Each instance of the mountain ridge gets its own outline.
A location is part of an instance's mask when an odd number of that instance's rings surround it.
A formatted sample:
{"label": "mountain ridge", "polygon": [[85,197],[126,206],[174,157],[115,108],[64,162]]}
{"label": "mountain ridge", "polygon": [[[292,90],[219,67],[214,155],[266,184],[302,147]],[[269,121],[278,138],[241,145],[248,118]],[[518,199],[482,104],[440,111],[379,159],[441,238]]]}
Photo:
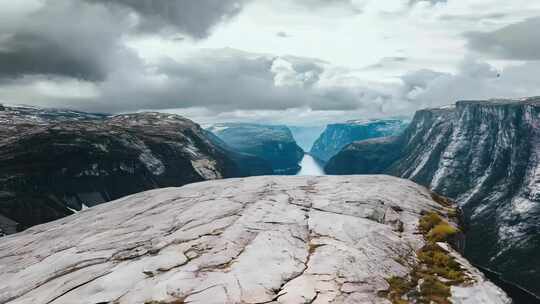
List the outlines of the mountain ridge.
{"label": "mountain ridge", "polygon": [[[411,123],[401,136],[381,142],[357,142],[347,147],[327,165],[327,172],[340,174],[385,173],[409,179],[429,187],[435,191],[458,201],[464,210],[468,228],[467,255],[474,262],[502,273],[503,278],[539,294],[540,290],[536,282],[540,276],[540,263],[528,257],[540,255],[540,227],[538,220],[540,216],[540,98],[534,97],[517,100],[494,99],[487,101],[458,101],[453,107],[419,110]],[[388,158],[380,154],[382,150],[395,152]],[[344,166],[348,161],[356,164],[349,167]]]}
{"label": "mountain ridge", "polygon": [[[178,186],[202,180],[241,176],[237,164],[229,156],[231,152],[226,151],[211,141],[200,126],[181,116],[154,112],[114,115],[95,114],[66,110],[57,110],[22,107],[5,107],[0,113],[0,120],[4,126],[0,131],[0,214],[17,223],[16,229],[22,229],[80,211],[85,206],[91,206],[119,198],[126,195],[159,187]],[[10,221],[2,220],[2,224],[13,230],[14,224]]]}
{"label": "mountain ridge", "polygon": [[372,138],[383,137],[397,134],[403,130],[407,124],[405,121],[397,119],[376,119],[372,120],[359,120],[342,123],[329,124],[313,145],[310,151],[311,154],[322,162],[327,162],[344,147],[355,141]]}
{"label": "mountain ridge", "polygon": [[299,164],[304,155],[304,151],[297,143],[291,131],[287,126],[281,125],[267,125],[251,123],[217,123],[206,129],[213,133],[228,145],[238,152],[255,156],[266,161],[272,168],[274,174],[295,175],[300,169]]}

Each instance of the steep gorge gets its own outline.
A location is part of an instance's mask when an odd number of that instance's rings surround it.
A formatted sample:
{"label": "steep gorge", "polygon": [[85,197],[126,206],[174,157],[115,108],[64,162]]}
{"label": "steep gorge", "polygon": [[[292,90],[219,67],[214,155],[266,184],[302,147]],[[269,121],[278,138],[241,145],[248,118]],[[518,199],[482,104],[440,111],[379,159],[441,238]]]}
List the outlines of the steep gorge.
{"label": "steep gorge", "polygon": [[540,98],[530,98],[522,100],[460,101],[453,107],[418,111],[410,125],[401,136],[353,143],[345,148],[327,164],[326,171],[331,174],[386,173],[413,180],[457,201],[462,206],[468,229],[466,254],[472,261],[492,270],[502,273],[502,277],[540,295],[540,260],[532,258],[540,255]]}

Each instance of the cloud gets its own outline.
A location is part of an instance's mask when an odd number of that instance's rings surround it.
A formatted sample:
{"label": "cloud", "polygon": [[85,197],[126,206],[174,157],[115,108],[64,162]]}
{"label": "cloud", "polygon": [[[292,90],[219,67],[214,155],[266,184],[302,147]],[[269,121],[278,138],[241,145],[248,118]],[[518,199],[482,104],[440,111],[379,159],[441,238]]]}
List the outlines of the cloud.
{"label": "cloud", "polygon": [[35,77],[13,82],[9,85],[5,84],[0,96],[10,96],[15,99],[36,104],[58,107],[76,107],[84,110],[106,112],[127,112],[141,109],[206,108],[214,111],[243,110],[284,110],[294,108],[309,108],[313,110],[339,111],[344,110],[369,109],[374,113],[381,109],[376,100],[386,98],[385,93],[365,87],[340,83],[341,74],[328,70],[327,63],[314,59],[289,56],[274,56],[243,52],[231,49],[210,49],[194,54],[182,61],[165,59],[150,66],[136,65],[125,65],[112,71],[104,82],[94,83],[92,93],[85,96],[59,96],[56,88],[54,96],[41,89],[47,87],[60,88],[67,80],[60,78],[50,79]]}
{"label": "cloud", "polygon": [[278,32],[277,31],[276,36],[282,38],[286,38],[290,37],[289,34],[285,33],[287,32],[279,31],[281,32]]}
{"label": "cloud", "polygon": [[136,13],[139,18],[138,29],[144,32],[153,32],[170,29],[169,30],[182,32],[199,39],[209,36],[212,28],[219,23],[229,20],[238,14],[248,0],[203,0],[189,1],[167,0],[85,0],[96,3],[103,3],[112,6],[118,6],[129,9]]}
{"label": "cloud", "polygon": [[[233,109],[244,110],[283,110],[291,108],[306,107],[316,110],[322,109],[329,110],[355,109],[362,106],[360,89],[322,83],[322,78],[326,76],[326,63],[315,59],[286,56],[272,56],[243,52],[231,49],[215,49],[197,53],[181,62],[170,59],[159,62],[154,72],[135,79],[132,71],[127,71],[118,77],[118,82],[104,88],[102,100],[129,100],[129,103],[112,105],[103,101],[104,110],[113,111],[122,111],[149,108],[153,109],[203,107],[220,111]],[[126,93],[126,87],[132,88]]]}
{"label": "cloud", "polygon": [[449,1],[447,0],[409,0],[409,5],[414,5],[422,3],[427,3],[433,5],[440,3],[446,3]]}
{"label": "cloud", "polygon": [[453,103],[458,100],[469,99],[488,99],[496,97],[507,98],[517,98],[540,95],[540,79],[531,76],[540,66],[540,62],[531,62],[509,67],[499,70],[487,63],[468,57],[460,64],[458,72],[454,74],[426,70],[409,73],[402,77],[403,87],[400,95],[405,100],[414,105],[412,108],[434,107]]}
{"label": "cloud", "polygon": [[440,20],[447,21],[452,21],[477,22],[483,20],[497,20],[502,19],[508,17],[508,14],[500,12],[496,12],[498,13],[493,13],[459,14],[444,14],[439,17]]}
{"label": "cloud", "polygon": [[27,75],[40,75],[63,76],[92,81],[104,81],[114,69],[119,69],[124,65],[142,65],[141,60],[135,52],[127,47],[123,41],[126,36],[144,33],[152,33],[157,34],[166,31],[173,33],[182,33],[198,39],[208,36],[214,26],[235,16],[241,9],[245,1],[219,0],[176,1],[170,0],[40,0],[18,0],[18,4],[0,12],[0,78],[15,78]]}
{"label": "cloud", "polygon": [[375,117],[407,115],[420,108],[433,107],[449,104],[461,99],[485,99],[495,97],[505,97],[514,98],[529,95],[540,95],[540,81],[532,76],[540,67],[540,63],[532,63],[508,67],[502,71],[476,58],[467,58],[460,64],[456,73],[448,73],[425,69],[406,73],[400,77],[400,84],[368,83],[349,74],[345,69],[337,71],[328,63],[315,59],[287,56],[273,56],[239,51],[231,49],[208,49],[192,55],[182,61],[167,59],[151,66],[127,65],[117,69],[103,82],[74,81],[70,78],[47,78],[40,76],[26,77],[3,84],[0,88],[0,96],[25,103],[56,107],[74,107],[82,110],[105,112],[130,112],[144,109],[183,113],[201,122],[232,120],[257,121],[257,118],[299,124],[307,124],[314,119],[326,122],[363,117]]}
{"label": "cloud", "polygon": [[[101,81],[106,77],[109,67],[116,63],[113,59],[129,57],[128,52],[122,45],[118,43],[118,39],[128,25],[103,8],[75,1],[57,0],[43,2],[42,6],[17,16],[21,19],[14,22],[5,22],[0,28],[0,77],[18,77],[29,74],[44,74],[61,75],[95,81]],[[9,11],[4,13],[0,12],[0,19],[6,18]]]}
{"label": "cloud", "polygon": [[357,15],[363,13],[362,9],[365,1],[345,0],[283,0],[277,5],[284,5],[287,10],[294,9],[308,10],[311,12],[315,11],[319,14],[331,12],[340,15]]}
{"label": "cloud", "polygon": [[[479,15],[462,2],[400,0],[391,2],[367,0],[288,0],[250,4],[251,0],[200,0],[196,1],[148,0],[20,0],[7,3],[0,12],[0,102],[19,103],[105,112],[128,112],[142,110],[175,110],[212,119],[251,119],[257,122],[257,117],[283,121],[309,120],[311,116],[324,121],[409,114],[418,109],[451,103],[458,99],[525,96],[539,94],[540,83],[535,76],[540,65],[534,62],[496,69],[483,58],[468,57],[456,67],[466,50],[459,34],[465,29],[492,29],[498,23],[503,24],[512,13],[502,14],[490,9]],[[532,38],[538,25],[535,18],[491,32],[478,31],[466,34],[470,50],[496,58],[537,59],[540,52],[539,42]],[[225,27],[218,29],[223,23],[235,18],[242,11],[248,13]],[[288,37],[294,32],[294,39],[282,39],[277,45],[271,36]],[[246,52],[224,47],[229,45],[250,51]],[[390,20],[382,12],[395,12]],[[477,17],[488,21],[475,22]],[[302,57],[305,55],[329,60]],[[382,41],[386,35],[393,38]]]}
{"label": "cloud", "polygon": [[391,67],[409,61],[409,58],[402,56],[394,56],[392,57],[385,57],[380,60],[376,63],[368,66],[364,69],[381,69]]}
{"label": "cloud", "polygon": [[495,31],[489,32],[469,32],[465,34],[470,49],[496,58],[515,60],[540,60],[540,41],[538,38],[538,30],[540,27],[540,17],[531,18],[521,22],[509,25]]}

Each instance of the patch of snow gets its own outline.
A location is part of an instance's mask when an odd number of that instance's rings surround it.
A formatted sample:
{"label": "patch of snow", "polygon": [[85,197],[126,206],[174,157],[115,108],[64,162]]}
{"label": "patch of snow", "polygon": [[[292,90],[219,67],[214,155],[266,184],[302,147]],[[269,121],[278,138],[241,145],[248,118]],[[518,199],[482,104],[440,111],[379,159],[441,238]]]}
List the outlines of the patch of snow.
{"label": "patch of snow", "polygon": [[135,172],[135,168],[134,170],[133,166],[128,165],[123,162],[121,162],[119,168],[120,166],[120,170],[133,174]]}
{"label": "patch of snow", "polygon": [[152,174],[157,176],[162,175],[165,171],[165,167],[162,161],[156,157],[148,150],[149,151],[145,151],[139,155],[139,159],[146,167]]}
{"label": "patch of snow", "polygon": [[94,146],[95,147],[101,151],[106,153],[110,151],[109,150],[106,144],[101,144],[98,143],[94,144]]}
{"label": "patch of snow", "polygon": [[439,109],[455,109],[456,107],[456,105],[454,104],[447,104],[449,105],[444,105],[437,108]]}
{"label": "patch of snow", "polygon": [[[417,176],[420,172],[425,167],[429,160],[431,155],[430,153],[423,153],[413,172],[410,174],[409,178],[412,179]],[[436,147],[441,141],[443,137],[443,134],[438,134],[435,140],[434,147]]]}
{"label": "patch of snow", "polygon": [[198,157],[200,152],[199,153],[199,149],[192,144],[187,144],[189,145],[181,146],[181,147],[183,150],[193,157]]}
{"label": "patch of snow", "polygon": [[515,225],[511,225],[505,224],[504,223],[499,226],[498,231],[499,241],[501,242],[512,241],[513,239],[521,237],[524,234],[519,224]]}
{"label": "patch of snow", "polygon": [[212,126],[208,128],[211,132],[215,133],[219,133],[224,131],[230,128],[226,125],[212,125]]}
{"label": "patch of snow", "polygon": [[141,151],[141,153],[138,158],[152,174],[158,176],[163,174],[166,170],[165,166],[161,160],[156,157],[143,141],[137,138],[129,137],[126,136],[120,139],[123,143],[123,144],[127,146]]}
{"label": "patch of snow", "polygon": [[215,160],[203,159],[199,159],[197,160],[192,160],[191,163],[195,171],[202,177],[206,180],[222,179],[222,176],[220,172],[216,167],[216,162]]}
{"label": "patch of snow", "polygon": [[513,212],[519,214],[526,214],[530,211],[533,210],[538,203],[536,202],[531,201],[525,198],[520,197],[516,197],[511,203]]}

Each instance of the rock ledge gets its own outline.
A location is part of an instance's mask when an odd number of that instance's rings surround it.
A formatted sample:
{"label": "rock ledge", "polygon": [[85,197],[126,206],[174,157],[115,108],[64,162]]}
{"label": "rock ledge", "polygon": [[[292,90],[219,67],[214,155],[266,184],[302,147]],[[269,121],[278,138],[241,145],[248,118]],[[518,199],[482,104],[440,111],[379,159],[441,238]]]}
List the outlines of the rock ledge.
{"label": "rock ledge", "polygon": [[[409,181],[387,176],[348,176],[344,177],[263,177],[224,180],[192,184],[179,188],[160,189],[133,195],[108,204],[100,205],[63,219],[31,228],[24,232],[0,239],[0,303],[204,303],[391,303],[378,295],[389,287],[386,280],[391,277],[407,275],[412,269],[401,259],[414,260],[416,251],[424,242],[417,228],[420,212],[442,210],[426,189]],[[453,289],[452,303],[509,303],[508,298],[494,285],[484,280],[480,273],[463,260],[463,265],[476,282],[471,285]]]}

